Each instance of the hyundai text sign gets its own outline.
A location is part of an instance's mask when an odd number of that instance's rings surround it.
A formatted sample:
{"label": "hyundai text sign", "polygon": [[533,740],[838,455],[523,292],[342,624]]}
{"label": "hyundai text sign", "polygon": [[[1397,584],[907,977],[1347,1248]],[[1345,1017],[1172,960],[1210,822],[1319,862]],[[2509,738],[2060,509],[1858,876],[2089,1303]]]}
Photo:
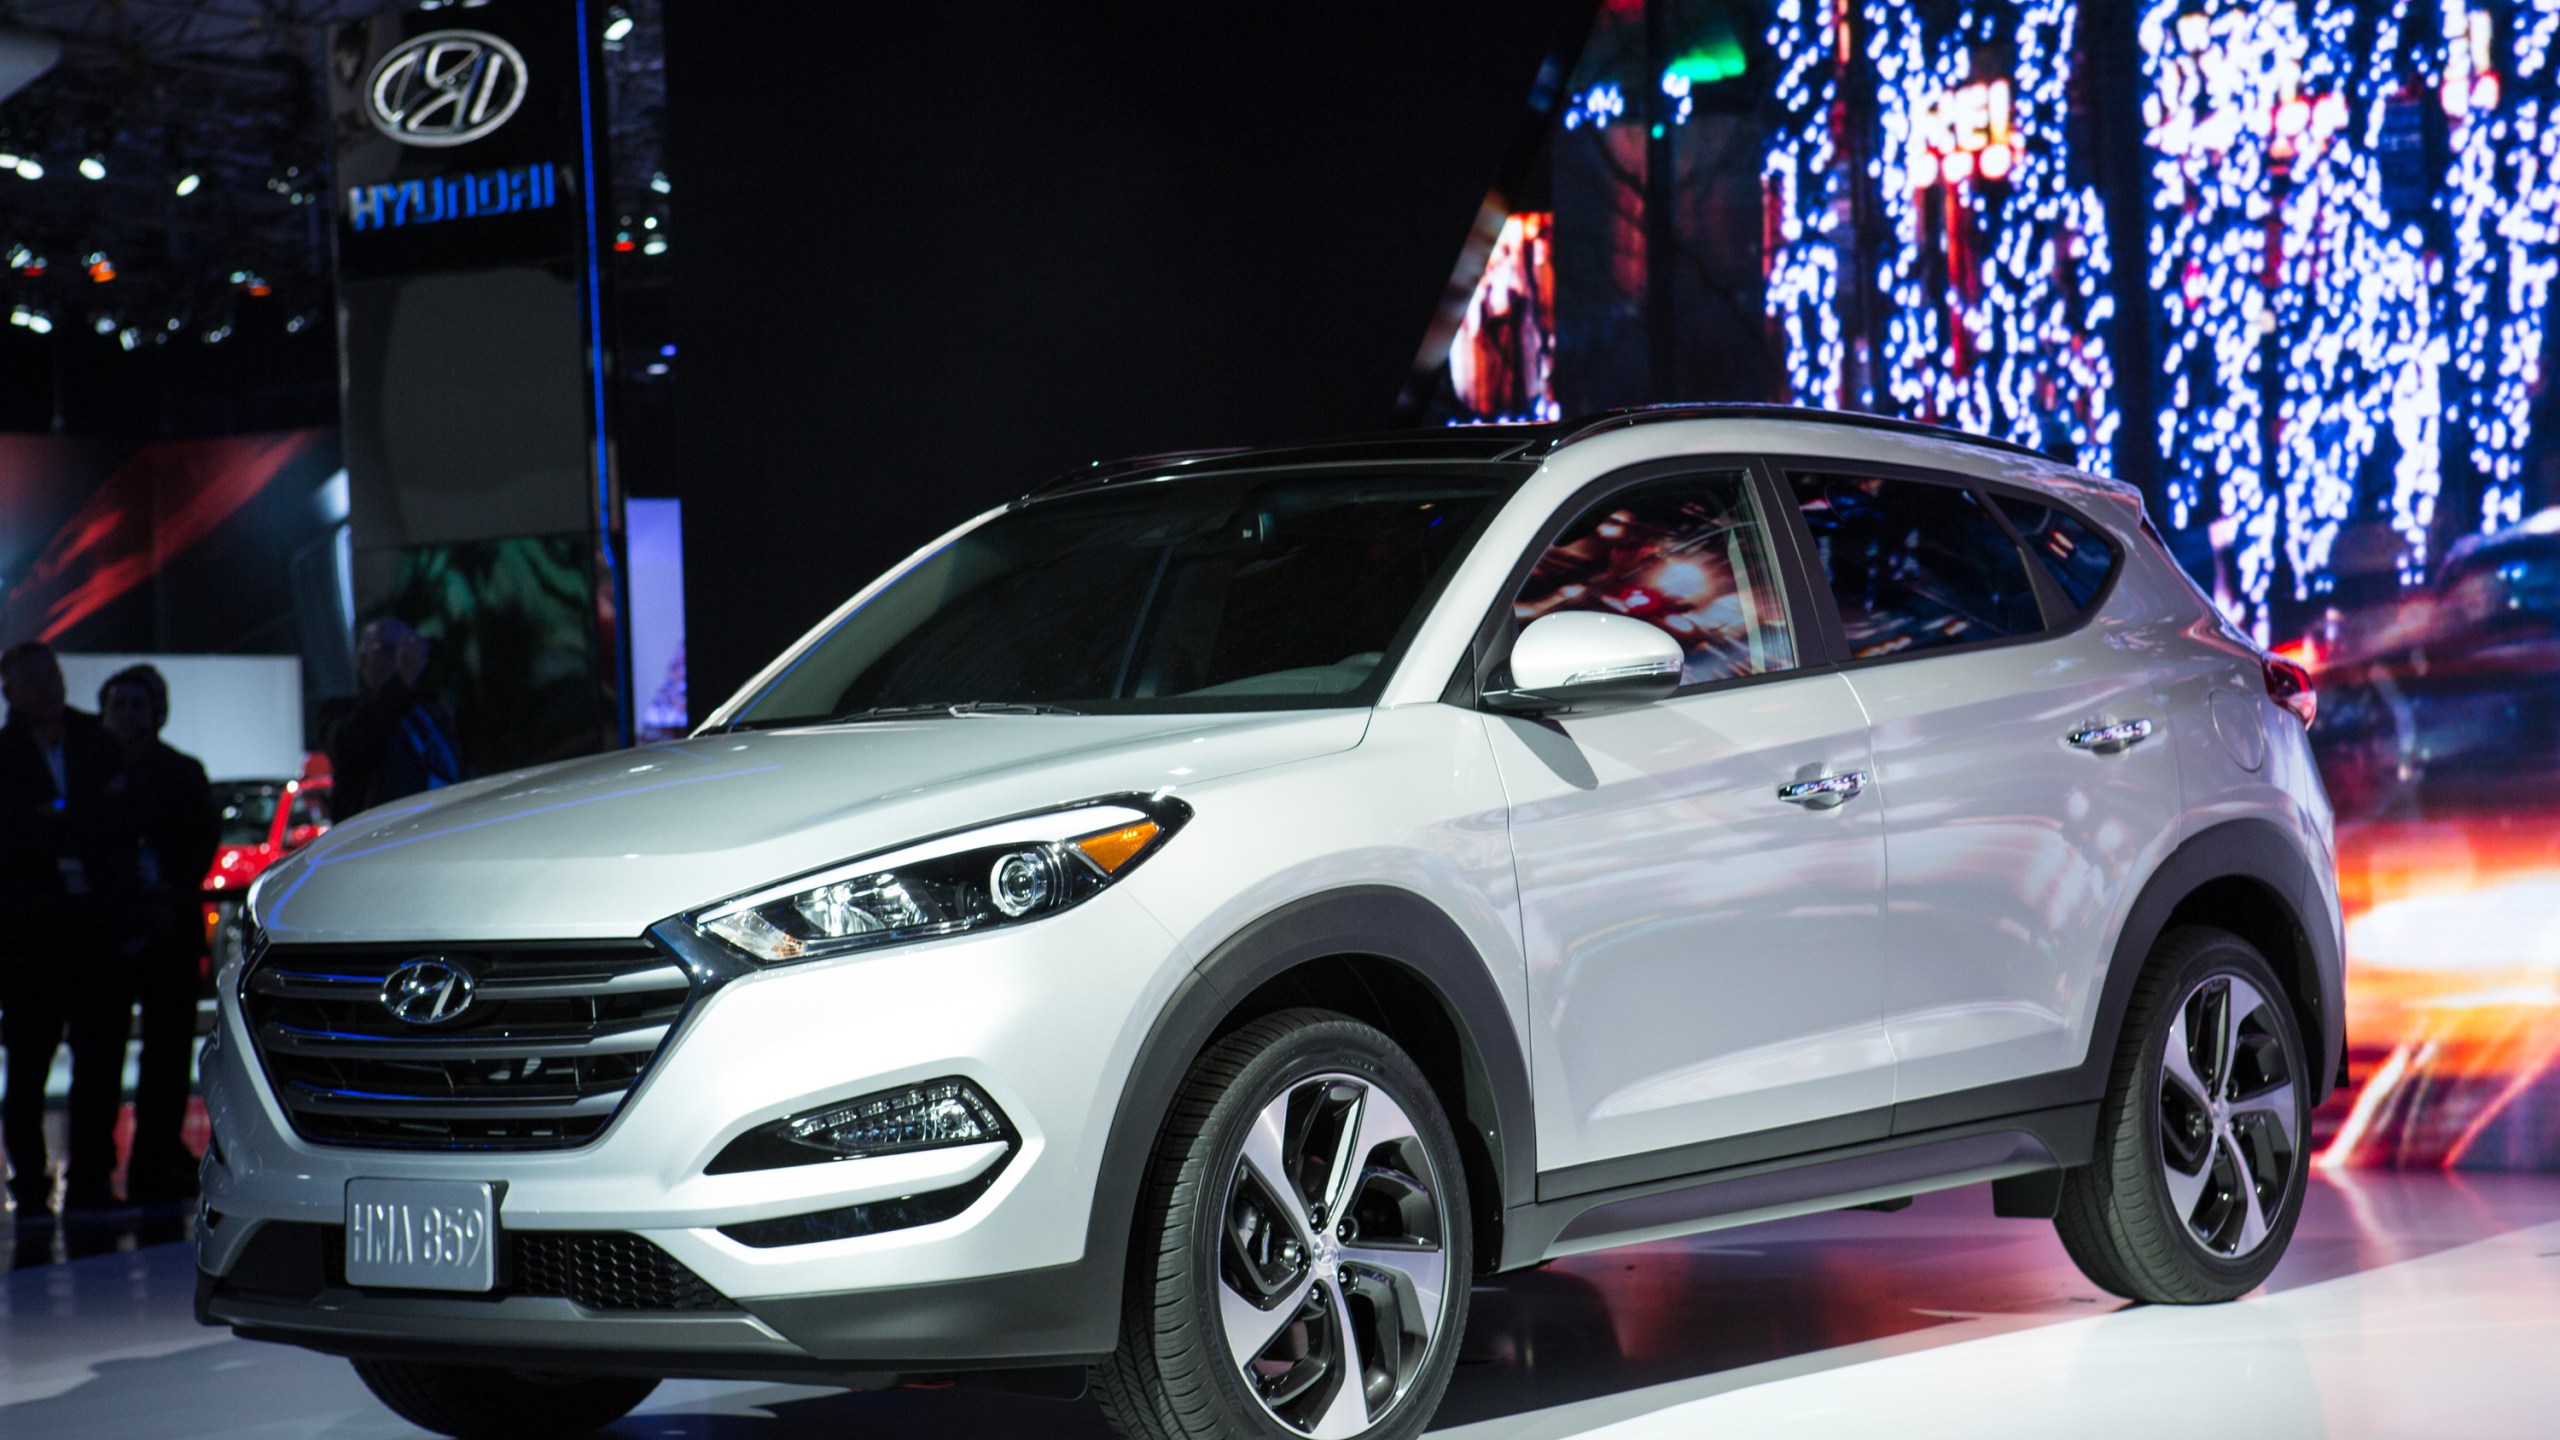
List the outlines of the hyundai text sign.
{"label": "hyundai text sign", "polygon": [[346,219],[349,229],[356,232],[491,216],[552,207],[558,201],[558,179],[554,166],[539,164],[483,172],[410,179],[349,188]]}
{"label": "hyundai text sign", "polygon": [[439,30],[409,39],[382,56],[374,66],[365,89],[369,119],[379,131],[406,146],[447,147],[470,143],[492,134],[512,118],[526,97],[529,77],[525,60],[515,46],[499,36],[476,30]]}

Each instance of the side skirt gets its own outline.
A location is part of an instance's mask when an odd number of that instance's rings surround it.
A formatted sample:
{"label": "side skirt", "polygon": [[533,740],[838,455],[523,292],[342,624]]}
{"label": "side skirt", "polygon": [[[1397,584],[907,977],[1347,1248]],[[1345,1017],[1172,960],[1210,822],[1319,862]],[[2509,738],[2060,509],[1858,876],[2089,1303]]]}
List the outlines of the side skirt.
{"label": "side skirt", "polygon": [[1513,1207],[1506,1213],[1501,1269],[1523,1268],[1549,1258],[1891,1200],[1970,1184],[2052,1173],[2091,1161],[2100,1106],[2091,1102],[1984,1120]]}

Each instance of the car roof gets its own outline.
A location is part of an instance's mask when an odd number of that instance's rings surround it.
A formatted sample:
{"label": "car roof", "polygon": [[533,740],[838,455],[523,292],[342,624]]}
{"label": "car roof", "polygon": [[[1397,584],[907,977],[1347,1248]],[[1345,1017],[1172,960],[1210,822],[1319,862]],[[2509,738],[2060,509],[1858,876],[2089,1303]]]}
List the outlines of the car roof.
{"label": "car roof", "polygon": [[1864,413],[1762,403],[1698,403],[1616,409],[1555,422],[1466,425],[1378,433],[1309,444],[1264,448],[1234,447],[1167,452],[1094,462],[1064,473],[1033,489],[1027,498],[1042,498],[1118,483],[1247,470],[1324,465],[1537,463],[1585,439],[1652,423],[1709,420],[1784,421],[1949,440],[1993,451],[2062,465],[2069,462],[2013,442],[1937,425]]}

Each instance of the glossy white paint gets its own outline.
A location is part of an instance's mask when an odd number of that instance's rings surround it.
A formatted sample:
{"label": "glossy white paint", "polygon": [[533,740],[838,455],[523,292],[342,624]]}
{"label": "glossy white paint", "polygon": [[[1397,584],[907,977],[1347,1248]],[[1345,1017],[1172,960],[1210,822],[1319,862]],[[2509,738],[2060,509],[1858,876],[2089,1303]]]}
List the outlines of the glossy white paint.
{"label": "glossy white paint", "polygon": [[1382,885],[1411,891],[1449,915],[1475,946],[1522,1035],[1529,1011],[1513,863],[1505,826],[1505,799],[1481,715],[1449,706],[1433,704],[1375,711],[1360,747],[1182,790],[1196,812],[1182,834],[1130,880],[1126,890],[1177,937],[1187,955],[1202,960],[1248,925],[1299,899],[1347,887]]}
{"label": "glossy white paint", "polygon": [[1815,810],[1779,801],[1780,784],[1871,768],[1865,718],[1846,680],[1830,673],[1742,684],[1605,715],[1549,722],[1487,717],[1511,810],[1511,839],[1523,900],[1541,1169],[1551,1169],[1890,1105],[1894,1056],[1881,1023],[1884,817],[1871,795]]}
{"label": "glossy white paint", "polygon": [[279,942],[634,937],[656,921],[772,882],[965,827],[1097,796],[1175,788],[1355,746],[1370,719],[1366,711],[1300,711],[1269,714],[1095,717],[964,716],[700,736],[528,770],[365,812],[268,873],[255,893],[257,916]]}
{"label": "glossy white paint", "polygon": [[1595,612],[1559,612],[1542,617],[1524,628],[1515,643],[1509,660],[1514,688],[1533,695],[1564,694],[1576,687],[1639,678],[1667,677],[1666,683],[1676,686],[1684,658],[1679,643],[1663,630],[1631,617]]}

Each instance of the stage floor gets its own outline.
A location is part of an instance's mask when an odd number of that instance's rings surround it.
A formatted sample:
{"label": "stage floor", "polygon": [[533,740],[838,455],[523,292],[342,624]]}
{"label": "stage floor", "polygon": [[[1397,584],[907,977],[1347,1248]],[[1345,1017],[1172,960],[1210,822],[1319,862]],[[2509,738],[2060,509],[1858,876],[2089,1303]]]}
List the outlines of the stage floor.
{"label": "stage floor", "polygon": [[[2317,1180],[2293,1248],[2267,1290],[2226,1307],[2129,1308],[2099,1294],[2072,1269],[2047,1224],[1994,1219],[1985,1188],[1945,1192],[1898,1213],[1846,1212],[1569,1260],[1479,1285],[1462,1364],[1434,1433],[1483,1440],[1784,1435],[1787,1439],[2050,1436],[2534,1437],[2560,1433],[2560,1176],[2366,1174]],[[0,1432],[16,1440],[156,1440],[160,1437],[357,1440],[418,1434],[377,1407],[343,1363],[195,1327],[189,1247],[137,1243],[64,1263],[35,1263],[58,1248],[23,1246],[0,1308]],[[608,1433],[624,1437],[911,1440],[1038,1434],[1045,1440],[1106,1436],[1092,1407],[960,1390],[863,1395],[770,1385],[679,1382]]]}

